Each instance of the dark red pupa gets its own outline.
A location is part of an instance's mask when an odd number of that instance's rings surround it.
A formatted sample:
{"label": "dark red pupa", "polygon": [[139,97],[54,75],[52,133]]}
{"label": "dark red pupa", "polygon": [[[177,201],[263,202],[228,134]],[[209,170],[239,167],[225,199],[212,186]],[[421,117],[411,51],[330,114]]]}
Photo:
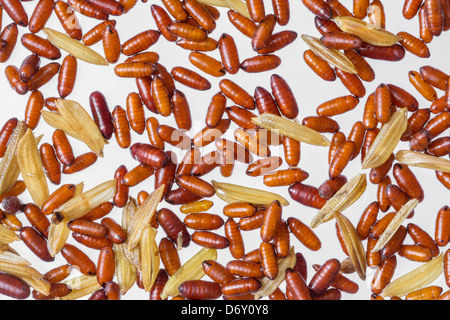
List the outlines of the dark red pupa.
{"label": "dark red pupa", "polygon": [[111,139],[114,131],[114,128],[112,120],[112,116],[105,98],[103,94],[99,91],[95,91],[90,94],[89,101],[91,110],[94,121],[97,125],[104,138],[107,140]]}
{"label": "dark red pupa", "polygon": [[15,277],[15,276],[3,273],[0,273],[0,294],[8,296],[15,299],[27,299],[30,295],[31,291],[29,286],[19,278]]}

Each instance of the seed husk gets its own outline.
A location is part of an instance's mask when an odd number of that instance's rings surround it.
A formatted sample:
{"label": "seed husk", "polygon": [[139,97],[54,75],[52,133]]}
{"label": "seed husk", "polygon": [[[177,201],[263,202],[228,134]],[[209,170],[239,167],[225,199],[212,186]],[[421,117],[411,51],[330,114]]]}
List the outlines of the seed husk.
{"label": "seed husk", "polygon": [[73,290],[67,295],[56,299],[60,300],[75,300],[86,296],[101,288],[101,286],[98,282],[96,276],[81,275],[81,276],[76,277],[63,282],[65,284],[69,286]]}
{"label": "seed husk", "polygon": [[57,47],[65,51],[71,55],[76,58],[92,64],[99,65],[109,65],[108,61],[103,57],[99,54],[76,39],[74,39],[67,35],[58,31],[48,28],[44,28],[43,31],[47,36],[47,40]]}
{"label": "seed husk", "polygon": [[216,190],[217,196],[223,200],[229,203],[234,202],[246,202],[251,203],[255,205],[260,205],[265,206],[276,200],[278,200],[282,206],[286,206],[290,204],[285,198],[275,193],[270,192],[258,189],[241,186],[234,184],[214,181],[210,181]]}
{"label": "seed husk", "polygon": [[365,191],[367,186],[367,180],[365,174],[358,174],[347,182],[341,189],[337,191],[333,197],[329,199],[323,207],[319,211],[313,219],[310,224],[311,227],[314,228],[323,223],[332,219],[335,213],[339,213],[343,211],[352,205],[356,201],[360,198]]}
{"label": "seed husk", "polygon": [[396,160],[409,166],[419,167],[428,169],[450,173],[450,161],[446,159],[430,155],[408,150],[401,150],[396,153]]}
{"label": "seed husk", "polygon": [[389,284],[386,287],[381,294],[382,297],[391,297],[395,296],[400,297],[407,295],[409,293],[424,287],[430,284],[435,280],[442,274],[443,270],[443,266],[444,254],[441,253],[440,255],[433,259],[423,264],[417,268],[402,276],[394,280]]}
{"label": "seed husk", "polygon": [[13,275],[22,279],[25,278],[42,278],[43,276],[40,272],[33,267],[32,266],[13,263],[7,262],[0,262],[0,271],[3,272]]}
{"label": "seed husk", "polygon": [[252,122],[261,127],[268,130],[273,131],[278,134],[285,136],[298,141],[313,145],[320,146],[329,146],[330,142],[325,136],[318,132],[312,129],[302,125],[294,121],[272,114],[268,113],[264,113],[256,117],[252,117]]}
{"label": "seed husk", "polygon": [[155,281],[159,271],[160,260],[158,246],[156,240],[157,230],[151,226],[147,225],[143,231],[142,236],[139,243],[141,255],[141,269],[142,281],[145,291],[149,292]]}
{"label": "seed husk", "polygon": [[103,149],[105,144],[105,140],[102,135],[100,130],[91,117],[86,111],[78,102],[71,100],[58,99],[55,101],[58,111],[74,132],[75,131],[82,137],[82,141],[94,152],[101,157],[103,156]]}
{"label": "seed husk", "polygon": [[315,37],[303,34],[301,37],[314,53],[327,62],[331,65],[343,71],[353,74],[359,73],[354,65],[347,56],[340,51],[336,49],[330,49],[324,46],[320,40],[320,39]]}
{"label": "seed husk", "polygon": [[7,145],[7,148],[3,157],[0,161],[0,194],[4,194],[5,192],[9,191],[16,182],[20,174],[20,171],[16,156],[16,149],[19,142],[25,133],[27,129],[26,125],[24,121],[19,121],[17,125],[14,129],[10,138]]}
{"label": "seed husk", "polygon": [[115,271],[117,279],[118,284],[120,288],[121,295],[125,295],[131,287],[135,284],[137,276],[137,271],[135,265],[131,263],[125,258],[124,251],[126,244],[114,244],[113,247],[115,258],[115,265],[116,267]]}
{"label": "seed husk", "polygon": [[[124,207],[122,211],[122,228],[127,231],[128,236],[130,233],[132,222],[138,209],[138,205],[136,200],[134,198],[130,197],[129,201]],[[122,251],[125,259],[137,269],[139,270],[141,269],[140,260],[140,250],[139,246],[135,246],[131,251],[128,247],[128,239],[122,246]]]}
{"label": "seed husk", "polygon": [[0,261],[14,264],[27,266],[31,265],[31,263],[19,255],[9,251],[2,251],[0,254]]}
{"label": "seed husk", "polygon": [[[47,243],[47,248],[51,256],[54,257],[61,251],[66,243],[70,233],[70,230],[67,225],[70,220],[64,219],[58,223],[51,223],[48,230]],[[80,183],[75,186],[75,194],[71,199],[82,194],[84,187],[84,183]],[[72,202],[69,200],[57,208],[57,213],[71,206]]]}
{"label": "seed husk", "polygon": [[391,46],[398,42],[403,40],[403,38],[384,29],[378,28],[374,25],[357,18],[346,16],[341,17],[336,17],[333,19],[334,21],[342,31],[355,35],[359,37],[365,42],[375,46]]}
{"label": "seed husk", "polygon": [[52,257],[55,257],[62,249],[66,243],[70,233],[70,230],[67,225],[68,221],[64,220],[59,223],[52,223],[49,228],[48,232],[48,236],[47,247],[49,252]]}
{"label": "seed husk", "polygon": [[42,278],[30,277],[32,278],[30,278],[25,277],[21,279],[26,282],[29,285],[35,290],[40,293],[46,296],[50,295],[51,283],[48,281]]}
{"label": "seed husk", "polygon": [[217,250],[210,248],[203,248],[198,252],[178,269],[169,279],[165,285],[161,294],[161,299],[165,300],[169,297],[174,297],[180,294],[178,289],[181,283],[185,281],[194,280],[200,280],[205,274],[202,265],[203,261],[208,260],[217,260]]}
{"label": "seed husk", "polygon": [[141,238],[143,232],[146,227],[149,223],[153,215],[155,214],[157,206],[160,202],[164,191],[165,185],[163,184],[144,200],[144,201],[139,207],[133,217],[131,225],[128,233],[129,237],[127,241],[128,245],[127,244],[128,250],[131,250],[137,246]]}
{"label": "seed husk", "polygon": [[198,0],[199,3],[213,6],[226,7],[233,10],[250,19],[251,17],[249,13],[246,5],[244,1],[238,0]]}
{"label": "seed husk", "polygon": [[402,207],[396,214],[387,227],[381,235],[375,245],[372,249],[373,252],[376,252],[383,248],[389,241],[404,221],[414,209],[418,205],[419,201],[416,199],[412,199],[405,203]]}
{"label": "seed husk", "polygon": [[49,189],[46,176],[43,169],[43,166],[36,140],[31,129],[28,129],[24,135],[20,140],[17,146],[16,153],[17,160],[20,172],[27,188],[35,204],[40,207],[46,201],[49,196]]}
{"label": "seed husk", "polygon": [[365,250],[361,240],[355,228],[349,219],[340,213],[336,213],[335,218],[338,225],[340,231],[343,237],[344,243],[354,267],[356,272],[360,278],[360,279],[365,280],[366,276],[366,270],[367,266],[366,259]]}
{"label": "seed husk", "polygon": [[57,210],[62,216],[66,220],[71,220],[76,219],[81,217],[88,212],[92,210],[101,204],[110,200],[115,195],[116,191],[116,178],[108,181],[104,182],[89,190],[73,197],[59,208]]}
{"label": "seed husk", "polygon": [[402,135],[407,127],[407,108],[403,108],[397,110],[390,118],[387,122],[383,124],[378,134],[371,145],[365,156],[362,166],[363,169],[374,168],[379,166],[386,162],[398,144]]}
{"label": "seed husk", "polygon": [[67,134],[78,140],[83,141],[83,137],[69,125],[65,119],[57,112],[49,111],[45,110],[41,110],[41,115],[45,122],[49,125],[56,129],[59,129],[63,131]]}
{"label": "seed husk", "polygon": [[12,230],[6,226],[2,224],[0,224],[0,242],[4,244],[9,244],[15,241],[16,241],[20,240],[19,236]]}

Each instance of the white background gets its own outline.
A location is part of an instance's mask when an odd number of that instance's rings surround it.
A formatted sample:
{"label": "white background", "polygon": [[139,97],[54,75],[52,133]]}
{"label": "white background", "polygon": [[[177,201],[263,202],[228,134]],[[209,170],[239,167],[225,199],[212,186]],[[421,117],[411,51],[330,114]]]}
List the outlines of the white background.
{"label": "white background", "polygon": [[[270,77],[274,72],[286,79],[294,92],[300,108],[299,120],[315,114],[316,107],[323,102],[349,93],[339,79],[334,82],[325,82],[310,70],[301,57],[308,46],[299,38],[301,34],[320,36],[314,25],[314,16],[303,5],[300,0],[290,1],[291,15],[289,25],[282,27],[277,25],[275,31],[292,30],[299,34],[295,42],[277,53],[282,60],[281,66],[276,70],[258,74],[250,74],[240,71],[235,75],[225,75],[252,94],[258,85],[270,90]],[[343,132],[348,135],[354,122],[362,119],[363,109],[367,96],[381,83],[392,83],[409,91],[419,100],[421,109],[429,107],[430,103],[421,97],[408,80],[408,71],[417,70],[424,65],[430,65],[450,73],[450,61],[448,57],[450,34],[444,33],[429,44],[431,59],[421,59],[407,52],[405,58],[399,62],[368,60],[376,73],[376,79],[370,83],[365,83],[367,92],[356,109],[346,114],[334,117],[339,123]],[[89,111],[88,99],[91,92],[98,90],[104,94],[111,110],[118,104],[125,108],[126,97],[131,92],[137,92],[134,79],[119,78],[114,74],[113,67],[95,66],[79,61],[78,74],[75,90],[66,98],[78,101]],[[112,178],[117,167],[124,163],[129,170],[137,164],[130,156],[129,150],[119,149],[114,136],[104,150],[104,158],[100,159],[91,167],[80,173],[63,176],[61,184],[85,182],[85,191]],[[417,207],[415,216],[404,223],[415,222],[433,237],[436,216],[439,209],[449,203],[449,191],[438,182],[433,171],[417,168],[413,168],[425,191],[425,200]],[[22,61],[30,52],[20,44],[20,36],[30,31],[19,26],[19,40],[10,60],[0,66],[0,117],[2,123],[14,116],[22,120],[29,95],[19,96],[9,86],[4,75],[4,68],[11,64],[19,67]],[[290,205],[283,208],[283,219],[293,216],[308,224],[317,210],[303,206],[290,199],[286,187],[271,189],[264,186],[261,177],[253,178],[245,175],[246,165],[237,163],[232,177],[224,179],[217,169],[203,178],[210,180],[224,181],[277,192],[290,200]],[[346,257],[338,244],[334,221],[313,229],[322,241],[322,249],[312,253],[291,235],[291,244],[305,256],[308,265],[308,283],[313,273],[312,264],[322,264],[331,257],[342,260]],[[148,29],[157,29],[149,10],[152,3],[162,6],[161,1],[149,1],[145,3],[138,2],[130,12],[120,17],[110,17],[117,20],[117,27],[122,43],[138,33]],[[300,167],[311,175],[304,183],[317,186],[328,178],[327,148],[315,147],[302,144]],[[212,82],[212,89],[201,93],[177,83],[177,88],[185,93],[189,102],[193,119],[192,136],[204,126],[205,113],[212,96],[219,90],[218,83],[222,79],[205,75]],[[150,50],[159,52],[160,61],[169,71],[176,66],[185,66],[194,70],[188,59],[189,52],[166,40],[161,36],[159,40]],[[418,37],[418,18],[406,21],[402,15],[403,0],[383,1],[387,15],[386,28],[394,33],[405,30]],[[227,9],[220,8],[221,17],[211,37],[218,39],[223,32],[231,34],[237,43],[241,61],[256,54],[251,49],[250,41],[230,24],[227,17]],[[376,199],[376,187],[369,182],[366,192],[345,214],[356,225],[364,208]],[[13,243],[13,247],[33,263],[34,267],[43,273],[66,262],[60,254],[53,263],[46,263],[38,259],[21,243]],[[370,299],[370,282],[375,270],[367,269],[367,281],[361,281],[355,273],[347,276],[359,284],[359,293],[351,295],[343,293],[342,299]],[[421,265],[399,257],[394,279]],[[259,231],[245,233],[246,253],[260,246]],[[45,134],[41,143],[50,142],[53,129],[42,121],[35,130],[35,135]],[[343,173],[349,178],[361,172],[370,173],[361,169],[359,157],[350,163]],[[140,190],[153,191],[154,178],[152,177],[130,190],[130,195],[135,198]],[[40,89],[45,97],[57,96],[57,76]],[[190,246],[179,251],[182,264],[201,248],[192,242]],[[148,299],[148,294],[134,286],[123,299]],[[100,22],[77,14],[84,33]],[[85,145],[70,137],[76,156],[89,151]],[[218,251],[218,261],[225,264],[232,259],[227,249]],[[214,196],[215,205],[209,212],[220,214],[225,203]],[[46,26],[63,31],[54,13]],[[22,2],[30,17],[37,1]],[[141,137],[133,132],[132,142],[148,142],[145,132]],[[176,126],[173,117],[164,118],[157,116],[161,123]],[[171,209],[184,219],[178,208],[162,202],[159,208],[166,207]],[[110,216],[120,221],[121,209],[115,208]],[[283,155],[282,147],[270,147],[273,155]],[[435,283],[447,290],[443,275]],[[237,127],[233,124],[225,137],[233,141],[232,131]],[[96,263],[98,251],[86,249]],[[4,12],[3,17],[3,27],[12,22]],[[266,0],[266,13],[273,12],[271,2]],[[101,43],[91,47],[103,55]],[[31,201],[29,195],[25,193],[20,198],[25,202]],[[343,0],[344,4],[351,10],[353,1]],[[408,148],[408,143],[399,143],[398,150]],[[208,54],[220,59],[218,50]],[[209,147],[202,149],[203,155],[213,149]],[[183,152],[174,149],[180,160]],[[69,242],[82,247],[69,236]],[[42,58],[41,66],[51,62]],[[409,235],[404,243],[413,243]],[[164,236],[164,231],[160,230],[157,238]],[[27,224],[26,218],[19,214],[22,221]],[[51,192],[58,187],[50,184]],[[147,110],[146,116],[156,116]],[[223,234],[223,227],[216,233]],[[438,90],[439,97],[444,93]],[[119,63],[127,57],[122,56]],[[442,253],[448,248],[441,248]],[[75,270],[72,276],[78,275]],[[41,31],[40,36],[46,37]]]}

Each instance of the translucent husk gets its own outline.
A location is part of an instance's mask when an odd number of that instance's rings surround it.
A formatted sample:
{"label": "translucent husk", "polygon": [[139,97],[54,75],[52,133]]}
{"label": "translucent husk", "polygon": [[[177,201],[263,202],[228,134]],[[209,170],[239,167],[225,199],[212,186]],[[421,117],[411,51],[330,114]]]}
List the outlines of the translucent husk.
{"label": "translucent husk", "polygon": [[[55,257],[62,249],[66,243],[70,233],[70,229],[68,228],[67,224],[69,220],[64,219],[58,223],[51,223],[48,232],[47,243],[47,247],[49,252],[52,257]],[[75,186],[75,191],[74,195],[71,199],[80,195],[83,193],[84,183],[80,183]],[[70,200],[58,207],[57,210],[60,211],[65,209],[71,206],[71,200]]]}
{"label": "translucent husk", "polygon": [[41,115],[45,122],[52,127],[56,129],[59,129],[63,131],[67,134],[78,140],[83,141],[83,137],[69,125],[65,119],[57,112],[49,111],[45,110],[41,110]]}
{"label": "translucent husk", "polygon": [[0,224],[0,242],[4,244],[9,244],[15,241],[16,241],[20,240],[19,236],[12,230],[6,226],[2,224]]}
{"label": "translucent husk", "polygon": [[8,142],[6,151],[3,157],[0,161],[0,194],[4,194],[5,192],[9,191],[16,182],[20,174],[19,166],[17,160],[15,153],[18,143],[25,133],[27,129],[26,125],[24,121],[19,121],[12,133]]}
{"label": "translucent husk", "polygon": [[217,250],[210,248],[203,248],[198,252],[190,259],[179,268],[168,280],[165,285],[161,294],[161,299],[165,300],[169,297],[174,297],[180,294],[178,288],[183,282],[191,280],[198,280],[205,276],[203,269],[202,262],[208,260],[212,260],[216,261],[217,257]]}
{"label": "translucent husk", "polygon": [[42,278],[43,276],[41,273],[31,266],[27,265],[13,263],[0,261],[0,271],[6,273],[13,275],[20,278]]}
{"label": "translucent husk", "polygon": [[67,35],[58,31],[48,28],[44,28],[43,31],[47,36],[47,40],[57,47],[65,51],[74,57],[78,59],[92,64],[99,65],[109,65],[106,59],[96,52],[79,41],[74,39]]}
{"label": "translucent husk", "polygon": [[26,132],[19,142],[16,149],[16,155],[19,169],[28,191],[30,194],[35,204],[40,207],[46,201],[49,196],[49,189],[46,176],[44,172],[42,162],[34,134],[30,128]]}
{"label": "translucent husk", "polygon": [[366,154],[362,163],[362,168],[364,169],[377,167],[386,162],[391,155],[398,144],[402,135],[407,127],[407,108],[402,108],[395,111],[387,122],[383,124],[380,130]]}
{"label": "translucent husk", "polygon": [[113,248],[115,256],[115,271],[117,279],[117,282],[120,288],[120,291],[122,295],[126,294],[131,287],[135,284],[137,276],[137,272],[135,265],[131,263],[125,258],[124,254],[124,250],[125,244],[114,244]]}
{"label": "translucent husk", "polygon": [[360,198],[365,191],[367,186],[366,174],[358,174],[347,182],[338,192],[331,198],[325,204],[314,217],[310,224],[311,227],[314,228],[323,223],[331,220],[336,212],[342,212],[349,207]]}
{"label": "translucent husk", "polygon": [[[134,198],[130,197],[128,202],[122,210],[122,227],[127,233],[129,235],[133,219],[138,209],[138,204]],[[128,247],[128,241],[121,245],[124,257],[130,264],[134,265],[136,269],[141,270],[140,259],[140,251],[139,246],[135,246],[131,251]]]}
{"label": "translucent husk", "polygon": [[440,255],[433,259],[423,264],[419,267],[404,275],[396,279],[386,286],[386,287],[381,294],[382,297],[391,297],[395,296],[400,297],[404,296],[411,292],[415,291],[424,287],[430,284],[440,276],[443,272],[443,268],[444,254],[441,253]]}
{"label": "translucent husk", "polygon": [[199,3],[213,6],[226,7],[233,10],[250,19],[251,19],[248,9],[245,2],[240,0],[198,0]]}
{"label": "translucent husk", "polygon": [[278,134],[288,137],[301,142],[313,145],[320,146],[329,146],[330,142],[325,136],[318,132],[308,127],[302,125],[296,122],[283,117],[279,116],[269,113],[264,113],[256,117],[252,117],[252,122],[261,127],[270,131],[274,131]]}
{"label": "translucent husk", "polygon": [[66,243],[70,233],[70,230],[67,225],[68,220],[63,220],[57,224],[52,222],[48,231],[48,236],[47,247],[49,252],[52,257],[55,257],[62,249]]}
{"label": "translucent husk", "polygon": [[398,229],[402,224],[403,222],[415,208],[419,202],[417,199],[412,199],[405,203],[402,207],[396,214],[379,238],[372,251],[376,252],[383,248],[389,241]]}
{"label": "translucent husk", "polygon": [[153,215],[155,214],[157,206],[160,202],[163,195],[165,185],[163,184],[145,199],[133,216],[128,235],[127,246],[128,250],[134,249],[138,244],[141,238],[143,232],[146,227],[149,223]]}
{"label": "translucent husk", "polygon": [[97,277],[95,276],[80,275],[80,276],[62,282],[69,286],[73,290],[67,295],[56,299],[60,300],[75,300],[86,296],[101,288],[101,286],[98,282]]}
{"label": "translucent husk", "polygon": [[139,206],[138,205],[136,200],[132,197],[130,197],[127,204],[122,208],[122,215],[121,222],[122,228],[128,232],[129,232],[133,218]]}
{"label": "translucent husk", "polygon": [[254,295],[255,300],[271,295],[280,285],[285,279],[286,270],[294,268],[297,260],[296,257],[295,250],[292,245],[287,256],[282,258],[278,258],[278,268],[279,272],[275,279],[271,280],[265,276],[261,281],[261,287]]}
{"label": "translucent husk", "polygon": [[229,203],[234,202],[246,202],[251,203],[255,205],[269,205],[272,201],[278,200],[282,206],[286,206],[290,204],[285,198],[278,194],[258,189],[241,186],[234,184],[214,181],[210,181],[214,187],[216,191],[216,195],[224,201]]}
{"label": "translucent husk", "polygon": [[336,213],[335,218],[339,229],[343,237],[343,240],[348,253],[356,272],[361,279],[365,281],[366,275],[366,271],[367,267],[365,250],[361,240],[355,228],[349,219],[340,213]]}
{"label": "translucent husk", "polygon": [[116,178],[111,180],[107,181],[100,184],[95,187],[72,198],[64,204],[58,210],[67,221],[79,218],[90,211],[97,207],[103,203],[109,201],[115,195],[116,191]]}
{"label": "translucent husk", "polygon": [[251,18],[246,4],[244,1],[238,0],[223,0],[223,2],[225,2],[230,9],[234,10],[244,16],[248,18]]}
{"label": "translucent husk", "polygon": [[0,255],[0,271],[17,277],[21,279],[25,282],[31,287],[38,292],[44,295],[50,295],[50,282],[44,279],[42,274],[33,267],[31,265],[28,261],[19,255],[15,250],[8,246],[2,248]]}
{"label": "translucent husk", "polygon": [[396,35],[386,30],[381,28],[377,28],[376,26],[355,17],[344,16],[342,17],[336,17],[333,19],[334,21],[342,31],[355,35],[359,37],[365,42],[375,46],[391,46],[398,42],[403,40],[402,37]]}
{"label": "translucent husk", "polygon": [[12,254],[19,255],[19,253],[8,244],[6,244],[0,243],[0,247],[2,252],[11,252]]}
{"label": "translucent husk", "polygon": [[228,7],[228,6],[224,0],[198,0],[199,3],[206,5],[216,6],[221,7]]}
{"label": "translucent husk", "polygon": [[158,246],[156,240],[157,230],[149,225],[148,224],[143,231],[141,239],[139,243],[141,256],[141,269],[142,283],[146,292],[149,292],[155,281],[159,271],[160,261]]}
{"label": "translucent husk", "polygon": [[18,265],[29,266],[30,264],[31,263],[19,255],[9,251],[2,251],[0,254],[0,261],[14,264]]}
{"label": "translucent husk", "polygon": [[408,150],[399,150],[396,155],[396,160],[409,166],[418,167],[444,172],[450,173],[450,160],[430,155]]}
{"label": "translucent husk", "polygon": [[95,122],[83,107],[78,103],[72,100],[57,99],[55,102],[59,113],[71,128],[81,136],[83,142],[94,152],[99,156],[103,156],[103,149],[105,144],[105,140]]}
{"label": "translucent husk", "polygon": [[42,278],[25,278],[27,277],[21,279],[24,281],[29,285],[35,290],[40,293],[46,296],[50,295],[51,283],[48,281]]}
{"label": "translucent husk", "polygon": [[302,38],[314,53],[334,67],[338,68],[343,71],[353,74],[357,74],[358,72],[356,68],[349,58],[340,51],[336,49],[332,49],[325,47],[319,39],[315,37],[307,35],[302,35]]}

